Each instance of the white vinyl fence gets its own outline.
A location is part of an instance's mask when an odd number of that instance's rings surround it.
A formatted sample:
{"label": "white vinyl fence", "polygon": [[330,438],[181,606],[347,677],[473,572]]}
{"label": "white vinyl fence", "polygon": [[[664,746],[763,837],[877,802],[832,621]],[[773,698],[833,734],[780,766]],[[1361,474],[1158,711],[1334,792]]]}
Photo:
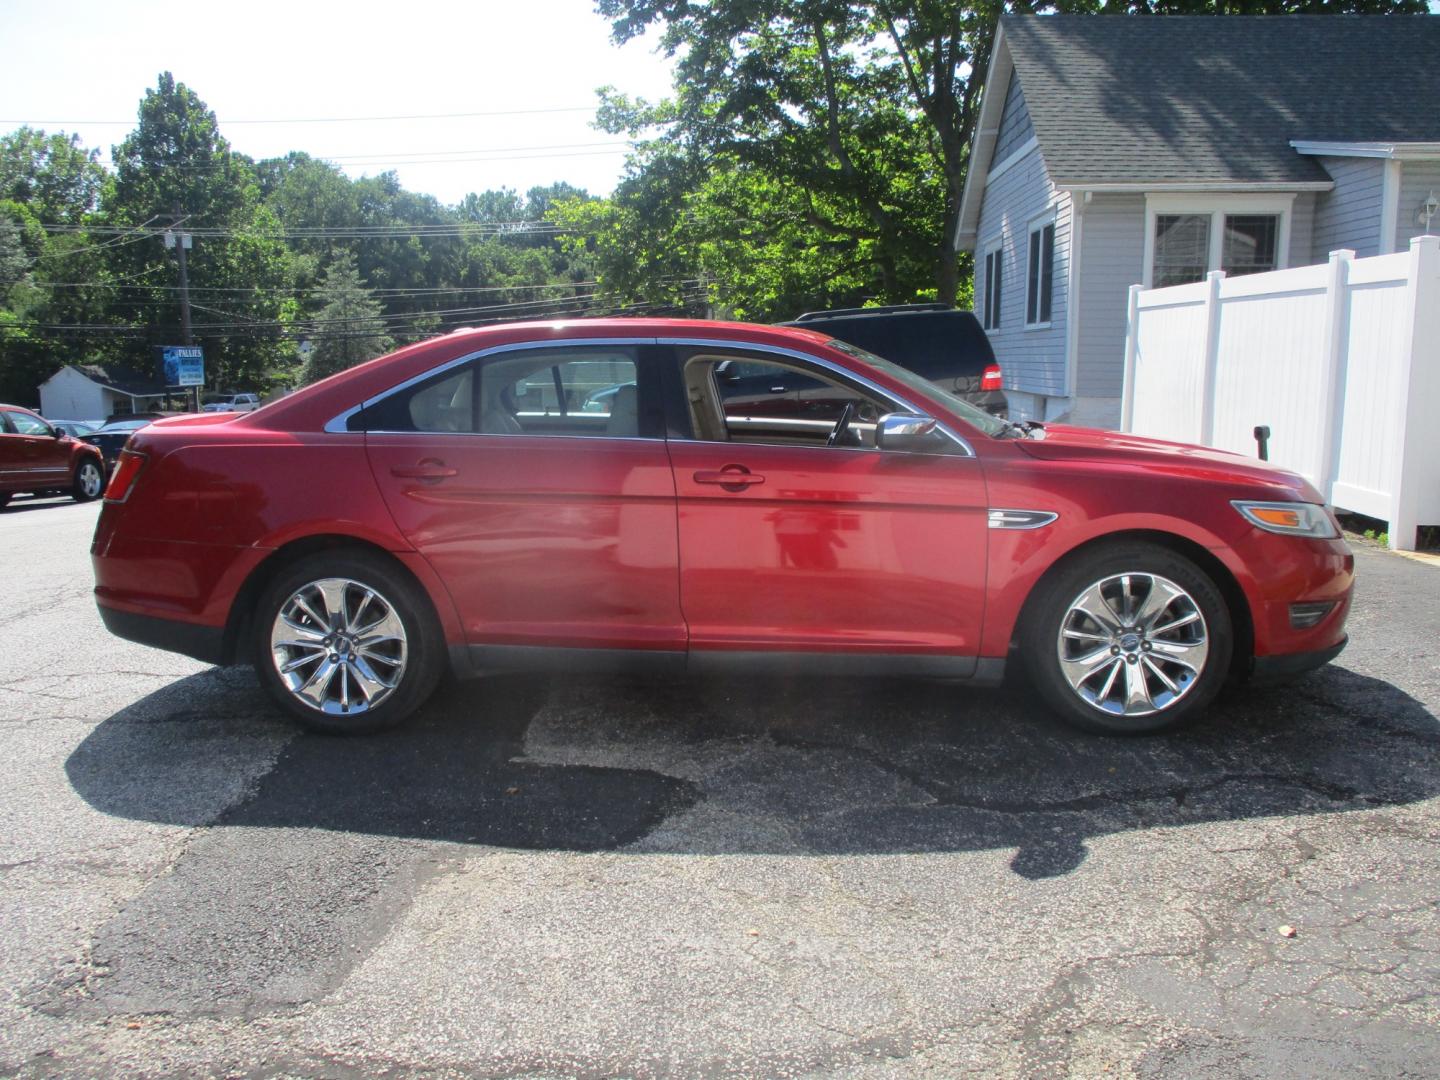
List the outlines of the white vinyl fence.
{"label": "white vinyl fence", "polygon": [[1357,260],[1350,251],[1335,251],[1325,264],[1233,278],[1216,271],[1200,283],[1153,290],[1131,289],[1122,419],[1123,430],[1256,455],[1255,426],[1270,427],[1269,459],[1306,477],[1337,508],[1386,520],[1392,548],[1414,549],[1417,526],[1440,524],[1440,236],[1413,239],[1409,251]]}

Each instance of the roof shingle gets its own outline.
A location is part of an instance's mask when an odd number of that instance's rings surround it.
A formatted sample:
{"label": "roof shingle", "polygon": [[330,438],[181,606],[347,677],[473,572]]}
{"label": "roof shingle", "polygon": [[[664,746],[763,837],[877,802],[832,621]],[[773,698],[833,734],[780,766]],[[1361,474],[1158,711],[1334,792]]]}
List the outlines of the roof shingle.
{"label": "roof shingle", "polygon": [[1305,183],[1329,179],[1318,163],[1291,148],[1290,140],[1357,142],[1440,142],[1440,16],[1082,16],[1007,16],[1002,23],[1041,149],[1055,184],[1066,187],[1095,183]]}

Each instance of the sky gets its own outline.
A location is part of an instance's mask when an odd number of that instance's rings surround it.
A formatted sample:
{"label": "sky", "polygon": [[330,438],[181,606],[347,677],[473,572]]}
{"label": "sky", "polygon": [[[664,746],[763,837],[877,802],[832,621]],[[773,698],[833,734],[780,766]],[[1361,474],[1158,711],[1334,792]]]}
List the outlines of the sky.
{"label": "sky", "polygon": [[205,100],[234,149],[258,159],[300,150],[334,162],[355,177],[394,169],[405,187],[453,204],[469,192],[568,182],[598,195],[610,192],[623,169],[625,141],[592,128],[599,86],[653,99],[670,92],[671,63],[654,50],[654,36],[617,47],[590,0],[346,1],[233,0],[228,4],[150,0],[0,0],[0,33],[7,45],[0,71],[0,134],[24,125],[78,133],[86,146],[101,149],[102,158],[135,127],[138,102],[166,69]]}

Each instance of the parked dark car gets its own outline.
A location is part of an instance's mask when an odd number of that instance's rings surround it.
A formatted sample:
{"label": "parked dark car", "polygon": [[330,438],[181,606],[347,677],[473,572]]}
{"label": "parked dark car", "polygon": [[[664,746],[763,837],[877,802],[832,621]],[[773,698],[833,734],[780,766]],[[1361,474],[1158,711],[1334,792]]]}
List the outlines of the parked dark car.
{"label": "parked dark car", "polygon": [[106,470],[112,469],[120,452],[131,435],[154,422],[154,417],[142,416],[126,416],[109,420],[99,429],[83,437],[84,441],[97,448],[102,452]]}
{"label": "parked dark car", "polygon": [[[1325,663],[1343,648],[1354,562],[1322,497],[1305,479],[1263,462],[1200,447],[1061,425],[1016,425],[988,414],[910,371],[839,340],[800,329],[660,319],[504,324],[449,334],[349,369],[256,412],[163,419],[135,433],[112,477],[92,547],[99,612],[112,633],[216,663],[251,662],[278,706],[317,730],[352,733],[394,725],[421,706],[447,669],[460,677],[534,669],[918,675],[993,684],[1017,656],[1034,686],[1060,715],[1086,728],[1130,733],[1163,729],[1199,714],[1232,676],[1294,674]],[[736,385],[769,386],[789,372],[813,386],[794,401],[742,400]]]}
{"label": "parked dark car", "polygon": [[1008,416],[1008,404],[1003,389],[1003,372],[980,322],[973,312],[939,304],[915,304],[809,312],[786,324],[814,330],[856,346],[906,368],[993,415]]}
{"label": "parked dark car", "polygon": [[67,492],[77,501],[90,501],[100,496],[104,488],[104,468],[101,456],[96,449],[72,438],[32,411],[18,406],[0,405],[0,507],[4,507],[15,493]]}

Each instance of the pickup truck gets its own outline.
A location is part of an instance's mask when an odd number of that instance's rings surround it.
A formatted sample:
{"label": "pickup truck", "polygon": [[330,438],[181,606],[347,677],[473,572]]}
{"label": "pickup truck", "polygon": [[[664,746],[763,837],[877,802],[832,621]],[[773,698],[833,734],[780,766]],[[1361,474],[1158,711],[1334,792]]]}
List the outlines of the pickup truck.
{"label": "pickup truck", "polygon": [[246,412],[253,411],[258,408],[260,403],[258,395],[253,393],[238,393],[222,396],[210,401],[203,405],[203,411],[208,413],[221,412]]}

